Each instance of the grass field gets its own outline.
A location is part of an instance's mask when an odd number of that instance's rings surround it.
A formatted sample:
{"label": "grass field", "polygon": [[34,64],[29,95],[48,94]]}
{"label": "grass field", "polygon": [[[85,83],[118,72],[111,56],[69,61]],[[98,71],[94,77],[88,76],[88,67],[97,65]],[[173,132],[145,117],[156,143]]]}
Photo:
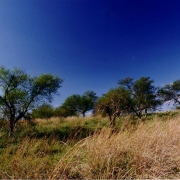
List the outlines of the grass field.
{"label": "grass field", "polygon": [[16,135],[13,139],[8,137],[8,125],[6,121],[0,121],[0,179],[72,179],[77,178],[100,179],[149,178],[180,178],[180,117],[178,114],[170,113],[167,114],[158,114],[147,119],[149,120],[140,121],[134,120],[129,117],[125,117],[117,120],[117,127],[113,129],[108,127],[108,118],[71,118],[62,120],[58,119],[44,120],[37,120],[31,123],[23,122],[18,123],[16,127]]}

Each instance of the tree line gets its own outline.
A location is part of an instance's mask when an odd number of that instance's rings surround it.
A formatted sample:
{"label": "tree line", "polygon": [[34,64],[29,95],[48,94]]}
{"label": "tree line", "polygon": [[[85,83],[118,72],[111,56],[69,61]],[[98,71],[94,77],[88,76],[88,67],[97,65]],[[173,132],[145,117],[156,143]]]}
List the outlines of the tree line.
{"label": "tree line", "polygon": [[80,116],[85,117],[86,112],[90,110],[94,109],[95,105],[96,105],[97,99],[96,93],[95,93],[92,91],[86,91],[83,95],[75,94],[72,95],[68,97],[62,105],[56,108],[53,108],[53,106],[49,104],[43,104],[37,108],[32,110],[32,118],[36,118],[49,119],[49,118],[55,116],[53,117],[65,118],[69,116]]}
{"label": "tree line", "polygon": [[176,80],[171,84],[164,85],[163,87],[156,87],[153,80],[149,77],[142,77],[135,81],[133,78],[127,77],[129,78],[122,79],[117,82],[118,86],[116,88],[112,88],[106,93],[101,96],[102,97],[97,97],[93,91],[89,91],[85,92],[82,96],[74,94],[74,95],[68,97],[62,105],[54,109],[54,116],[65,117],[83,114],[83,118],[88,110],[92,110],[93,114],[97,115],[98,114],[104,115],[109,117],[110,123],[113,127],[115,124],[116,118],[122,115],[130,115],[128,114],[136,115],[140,120],[143,116],[147,116],[148,112],[152,112],[159,111],[164,103],[168,101],[173,102],[174,106],[178,107],[180,104],[180,80]]}
{"label": "tree line", "polygon": [[0,110],[1,119],[5,119],[9,121],[10,135],[13,137],[15,124],[22,118],[26,119],[34,117],[47,118],[54,116],[63,118],[70,116],[78,116],[82,115],[84,117],[87,111],[91,110],[95,114],[99,114],[108,116],[112,126],[114,126],[117,117],[126,114],[131,114],[135,115],[140,119],[144,116],[146,116],[148,112],[153,112],[160,109],[164,102],[171,101],[176,106],[180,106],[180,80],[177,80],[170,84],[165,85],[162,87],[156,87],[153,80],[149,77],[142,77],[136,80],[129,77],[124,79],[120,79],[117,83],[119,85],[115,88],[112,88],[100,97],[97,97],[95,92],[91,91],[86,91],[83,95],[75,94],[68,97],[61,106],[54,108],[49,104],[53,101],[54,95],[58,95],[58,89],[62,86],[63,80],[57,76],[50,74],[43,74],[39,76],[31,77],[22,70],[18,68],[11,70],[1,66],[0,69]]}

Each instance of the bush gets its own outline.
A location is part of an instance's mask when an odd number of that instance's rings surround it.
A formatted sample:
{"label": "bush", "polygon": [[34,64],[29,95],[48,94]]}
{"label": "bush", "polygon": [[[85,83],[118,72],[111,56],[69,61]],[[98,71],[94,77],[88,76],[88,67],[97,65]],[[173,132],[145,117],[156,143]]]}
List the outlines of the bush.
{"label": "bush", "polygon": [[38,107],[38,108],[33,110],[32,112],[32,116],[35,120],[35,118],[48,119],[52,117],[54,112],[54,110],[52,106],[48,104],[43,104],[42,106]]}

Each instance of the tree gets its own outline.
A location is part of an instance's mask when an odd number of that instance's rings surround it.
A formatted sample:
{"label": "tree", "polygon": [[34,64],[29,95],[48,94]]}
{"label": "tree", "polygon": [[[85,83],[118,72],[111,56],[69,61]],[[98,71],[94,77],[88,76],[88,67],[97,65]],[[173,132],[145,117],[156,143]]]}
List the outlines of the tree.
{"label": "tree", "polygon": [[161,102],[159,99],[157,95],[158,94],[157,91],[158,90],[153,84],[154,80],[151,80],[150,77],[141,77],[139,80],[133,81],[133,78],[126,78],[122,80],[121,80],[117,83],[122,87],[126,88],[130,93],[131,94],[131,98],[130,111],[134,113],[140,118],[142,117],[144,111],[146,115],[148,110],[155,111],[160,104],[161,106]]}
{"label": "tree", "polygon": [[76,116],[77,115],[74,109],[70,108],[72,107],[58,106],[60,107],[55,108],[54,112],[54,116],[57,117],[61,118],[65,118],[69,116]]}
{"label": "tree", "polygon": [[174,81],[172,84],[168,84],[163,87],[162,86],[159,90],[159,95],[162,99],[161,98],[162,102],[170,101],[174,103],[173,104],[176,106],[179,106],[180,104],[180,80],[178,80]]}
{"label": "tree", "polygon": [[97,99],[96,94],[92,91],[86,91],[82,96],[77,94],[72,95],[66,99],[62,106],[68,110],[72,112],[72,115],[77,114],[77,115],[82,114],[84,118],[85,117],[85,113],[88,111],[93,109],[96,101]]}
{"label": "tree", "polygon": [[35,118],[48,119],[52,117],[54,113],[54,108],[49,104],[43,104],[37,108],[32,110],[32,117]]}
{"label": "tree", "polygon": [[108,92],[98,99],[96,106],[96,112],[104,113],[108,115],[110,121],[110,125],[113,126],[115,126],[115,122],[116,118],[122,114],[123,112],[127,112],[128,111],[130,106],[129,106],[131,102],[130,95],[129,91],[122,87],[118,88],[117,88],[109,90]]}
{"label": "tree", "polygon": [[14,129],[15,125],[21,118],[25,117],[28,112],[39,105],[40,105],[46,102],[52,102],[54,95],[58,95],[58,90],[61,86],[63,80],[58,77],[51,74],[43,74],[39,76],[33,77],[31,77],[24,72],[20,69],[19,68],[15,68],[12,70],[7,69],[3,67],[0,67],[0,85],[1,89],[0,102],[1,109],[5,109],[7,118],[9,120],[10,124],[10,136],[14,136]]}
{"label": "tree", "polygon": [[66,98],[65,102],[62,104],[63,109],[68,112],[68,116],[72,116],[77,115],[77,114],[79,111],[79,103],[81,99],[80,95],[76,94],[74,94]]}
{"label": "tree", "polygon": [[96,93],[95,93],[92,91],[87,91],[81,96],[79,104],[79,111],[83,116],[84,117],[85,117],[85,113],[90,110],[94,109],[95,104],[97,100],[97,98]]}

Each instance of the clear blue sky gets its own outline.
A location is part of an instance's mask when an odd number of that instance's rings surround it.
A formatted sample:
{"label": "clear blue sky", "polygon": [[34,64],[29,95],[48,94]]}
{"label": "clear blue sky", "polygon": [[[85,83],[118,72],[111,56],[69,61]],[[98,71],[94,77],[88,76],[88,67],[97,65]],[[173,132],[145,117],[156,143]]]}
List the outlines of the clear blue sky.
{"label": "clear blue sky", "polygon": [[132,77],[136,79],[142,76],[149,76],[154,79],[156,85],[162,85],[171,82],[180,78],[180,0],[0,0],[0,64],[8,68],[19,67],[23,69],[32,76],[44,73],[52,73],[64,79],[64,82],[60,90],[61,96],[56,98],[53,103],[55,105],[61,105],[67,97],[73,94],[81,94],[88,90],[92,90],[100,96],[111,88],[117,86],[117,80],[127,77]]}

